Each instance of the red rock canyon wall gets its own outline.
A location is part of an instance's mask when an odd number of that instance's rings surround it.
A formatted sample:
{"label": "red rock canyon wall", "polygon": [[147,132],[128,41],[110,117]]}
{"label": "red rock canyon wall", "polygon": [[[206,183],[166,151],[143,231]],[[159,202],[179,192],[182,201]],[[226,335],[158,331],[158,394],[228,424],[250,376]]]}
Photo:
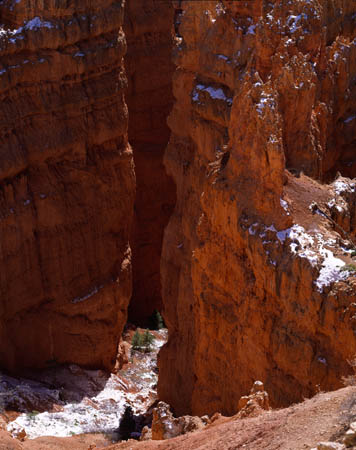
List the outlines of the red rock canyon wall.
{"label": "red rock canyon wall", "polygon": [[248,2],[183,2],[175,50],[174,105],[169,121],[172,134],[165,156],[165,164],[177,187],[177,204],[165,233],[161,265],[163,289],[164,317],[169,328],[169,341],[160,354],[159,396],[171,405],[177,414],[236,413],[239,398],[257,378],[264,382],[273,406],[285,405],[313,394],[318,389],[332,389],[341,385],[341,376],[348,373],[347,359],[356,352],[355,279],[351,272],[340,269],[353,262],[351,237],[355,235],[355,182],[341,176],[331,184],[322,184],[320,180],[332,182],[339,170],[344,177],[356,176],[355,144],[356,128],[356,3],[347,1],[312,0],[293,2],[252,0]]}
{"label": "red rock canyon wall", "polygon": [[131,290],[131,255],[129,240],[135,191],[133,160],[127,137],[128,113],[123,94],[127,84],[123,63],[126,44],[122,28],[124,7],[120,1],[104,0],[99,4],[86,0],[64,1],[2,0],[0,8],[2,26],[0,36],[0,135],[1,142],[0,165],[0,297],[0,366],[13,370],[25,367],[42,367],[56,363],[74,362],[86,366],[112,368],[115,361],[118,341],[125,322]]}
{"label": "red rock canyon wall", "polygon": [[[0,365],[12,370],[73,362],[86,366],[112,368],[131,293],[131,240],[134,253],[134,295],[130,313],[135,320],[142,321],[161,304],[159,270],[162,234],[175,202],[175,181],[178,199],[165,232],[161,268],[164,314],[171,336],[160,356],[159,396],[172,405],[176,413],[236,413],[238,401],[256,379],[263,379],[273,406],[291,403],[322,389],[337,388],[348,371],[347,359],[355,353],[355,279],[351,271],[341,269],[352,262],[356,227],[355,182],[346,177],[355,177],[356,89],[356,3],[342,0],[182,2],[176,5],[175,73],[170,62],[171,28],[174,15],[171,2],[128,2],[126,16],[129,125],[124,93],[127,85],[123,62],[125,45],[122,2],[61,1],[3,0],[0,5],[2,27],[0,35],[0,135],[0,256],[1,260]],[[172,133],[165,156],[166,173],[161,160],[170,132],[164,121],[172,104],[171,78],[175,100],[168,124]],[[135,151],[137,186],[136,198],[133,158],[127,135]]]}

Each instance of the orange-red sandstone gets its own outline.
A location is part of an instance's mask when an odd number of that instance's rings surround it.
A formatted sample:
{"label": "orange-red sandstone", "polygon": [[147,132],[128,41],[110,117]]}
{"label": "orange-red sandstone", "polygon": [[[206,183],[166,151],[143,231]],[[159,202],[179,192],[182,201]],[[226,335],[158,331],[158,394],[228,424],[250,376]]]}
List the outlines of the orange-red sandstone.
{"label": "orange-red sandstone", "polygon": [[[351,234],[355,233],[355,188],[338,196],[337,189],[321,184],[333,180],[337,172],[349,177],[355,177],[356,89],[356,2],[306,0],[295,2],[254,0],[247,2],[183,2],[175,55],[176,69],[173,88],[175,103],[168,122],[172,133],[165,157],[166,166],[177,186],[177,204],[165,233],[161,265],[165,321],[169,328],[169,341],[160,354],[159,397],[171,405],[176,414],[236,413],[238,401],[255,379],[263,379],[272,405],[286,405],[311,395],[318,389],[332,389],[340,386],[341,376],[349,371],[347,361],[356,351],[355,305],[356,295],[354,279],[317,288],[323,264],[318,239],[338,258],[344,258],[345,235],[324,216],[312,213],[308,206],[315,200],[339,222],[346,224]],[[286,237],[287,231],[279,238],[276,231],[289,230],[293,225],[304,228],[306,236],[314,236],[310,249]],[[329,206],[334,198],[343,212]]]}
{"label": "orange-red sandstone", "polygon": [[46,367],[54,364],[74,362],[84,366],[114,368],[119,338],[126,320],[127,308],[131,293],[131,252],[129,242],[135,192],[135,183],[132,153],[127,137],[128,113],[123,94],[127,84],[123,62],[126,46],[123,30],[123,3],[109,0],[94,3],[88,0],[35,2],[31,0],[16,2],[5,0],[0,7],[3,26],[0,41],[0,263],[0,364],[2,368],[19,371],[25,367]]}

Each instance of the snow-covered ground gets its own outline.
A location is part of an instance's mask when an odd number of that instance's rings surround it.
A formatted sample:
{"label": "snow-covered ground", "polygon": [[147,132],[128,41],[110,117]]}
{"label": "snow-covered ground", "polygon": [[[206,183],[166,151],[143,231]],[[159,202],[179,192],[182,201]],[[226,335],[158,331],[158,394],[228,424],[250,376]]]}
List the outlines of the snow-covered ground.
{"label": "snow-covered ground", "polygon": [[[156,371],[157,355],[160,348],[167,340],[167,329],[154,332],[157,337],[153,343],[153,351],[149,353],[132,352],[129,366],[117,374],[112,374],[108,377],[103,371],[83,370],[76,366],[70,366],[65,376],[71,375],[80,388],[80,401],[62,401],[63,393],[59,387],[51,389],[47,385],[26,380],[19,380],[4,376],[0,377],[0,394],[4,398],[11,391],[12,401],[21,406],[22,410],[26,410],[26,404],[35,405],[41,401],[55,406],[51,411],[39,413],[35,410],[28,410],[8,424],[8,429],[15,437],[21,430],[25,430],[27,437],[31,439],[42,436],[55,436],[62,437],[85,433],[113,433],[118,429],[119,423],[126,406],[130,405],[135,415],[144,413],[150,404],[156,397],[156,384],[158,380]],[[58,373],[56,382],[60,380],[62,374]],[[73,397],[73,391],[68,395]],[[68,384],[68,378],[64,383]]]}

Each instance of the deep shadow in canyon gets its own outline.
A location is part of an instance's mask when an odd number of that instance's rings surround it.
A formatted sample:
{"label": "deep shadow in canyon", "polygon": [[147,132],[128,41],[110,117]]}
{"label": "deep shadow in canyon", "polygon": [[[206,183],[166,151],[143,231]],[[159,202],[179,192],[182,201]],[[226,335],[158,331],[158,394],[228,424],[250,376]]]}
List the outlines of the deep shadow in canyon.
{"label": "deep shadow in canyon", "polygon": [[173,6],[171,2],[158,2],[154,0],[130,0],[126,5],[124,26],[127,42],[127,51],[125,62],[128,80],[128,90],[126,97],[129,113],[129,141],[133,149],[136,177],[136,195],[132,236],[131,240],[132,252],[133,291],[128,311],[129,320],[146,327],[149,319],[155,309],[162,310],[163,305],[161,293],[160,268],[163,234],[175,204],[176,190],[172,178],[168,176],[163,163],[164,152],[171,134],[167,124],[167,117],[173,106],[172,79],[175,68],[171,56],[173,40],[172,32],[173,26]]}

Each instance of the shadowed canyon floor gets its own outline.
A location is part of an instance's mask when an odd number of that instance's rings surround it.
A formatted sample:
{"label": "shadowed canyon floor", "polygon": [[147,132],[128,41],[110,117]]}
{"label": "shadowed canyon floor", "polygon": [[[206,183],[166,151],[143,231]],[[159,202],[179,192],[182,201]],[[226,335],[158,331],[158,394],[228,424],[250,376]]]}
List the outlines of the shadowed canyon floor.
{"label": "shadowed canyon floor", "polygon": [[[74,365],[35,374],[36,382],[29,379],[20,379],[2,375],[0,379],[0,397],[2,406],[5,410],[3,416],[8,422],[6,428],[14,436],[20,436],[25,432],[26,438],[33,439],[42,436],[70,436],[86,433],[105,434],[107,443],[112,439],[117,439],[118,428],[126,406],[131,406],[135,415],[144,414],[157,397],[156,389],[157,381],[157,354],[160,348],[167,340],[167,330],[152,331],[155,338],[152,345],[152,351],[147,353],[132,350],[124,367],[115,374],[108,375],[101,371],[91,371],[82,369]],[[127,332],[126,338],[130,343],[133,332]]]}

